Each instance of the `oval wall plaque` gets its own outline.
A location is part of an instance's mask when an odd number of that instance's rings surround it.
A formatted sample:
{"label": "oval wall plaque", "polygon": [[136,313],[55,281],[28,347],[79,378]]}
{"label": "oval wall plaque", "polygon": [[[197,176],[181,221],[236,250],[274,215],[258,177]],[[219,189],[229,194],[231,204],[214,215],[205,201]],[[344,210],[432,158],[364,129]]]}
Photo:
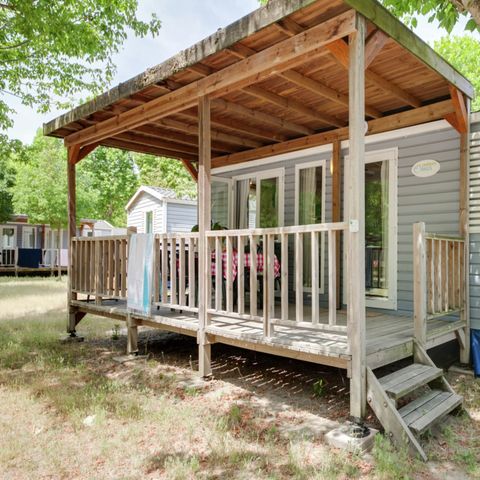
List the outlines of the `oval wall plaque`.
{"label": "oval wall plaque", "polygon": [[412,173],[417,177],[430,177],[438,173],[440,169],[440,165],[438,161],[431,159],[423,160],[416,163],[412,168]]}

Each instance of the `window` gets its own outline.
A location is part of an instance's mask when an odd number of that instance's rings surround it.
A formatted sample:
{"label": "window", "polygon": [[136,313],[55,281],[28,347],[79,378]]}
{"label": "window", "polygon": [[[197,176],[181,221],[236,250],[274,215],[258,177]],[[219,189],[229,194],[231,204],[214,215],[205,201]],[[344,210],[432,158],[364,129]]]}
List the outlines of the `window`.
{"label": "window", "polygon": [[211,217],[212,225],[217,225],[226,228],[231,228],[232,220],[232,187],[233,183],[231,179],[216,177],[212,177],[211,186]]}
{"label": "window", "polygon": [[36,238],[36,231],[35,227],[23,227],[22,238],[22,247],[25,248],[35,248],[36,244],[35,242]]}
{"label": "window", "polygon": [[[325,186],[326,164],[325,160],[318,161],[301,164],[296,165],[295,174],[295,225],[308,225],[321,223],[325,223]],[[303,235],[303,277],[304,287],[307,289],[311,288],[311,239],[310,235]],[[324,260],[323,256],[325,237],[323,232],[319,244],[320,253],[319,251],[320,292],[323,293],[324,283]]]}
{"label": "window", "polygon": [[236,228],[244,229],[247,228],[271,228],[283,226],[283,206],[284,184],[284,169],[277,169],[254,174],[241,176],[235,178],[235,213],[234,224]]}
{"label": "window", "polygon": [[0,247],[5,248],[15,248],[16,244],[16,228],[14,227],[2,227],[1,230],[1,235],[0,239],[1,239]]}
{"label": "window", "polygon": [[153,211],[149,211],[145,213],[145,233],[153,233]]}

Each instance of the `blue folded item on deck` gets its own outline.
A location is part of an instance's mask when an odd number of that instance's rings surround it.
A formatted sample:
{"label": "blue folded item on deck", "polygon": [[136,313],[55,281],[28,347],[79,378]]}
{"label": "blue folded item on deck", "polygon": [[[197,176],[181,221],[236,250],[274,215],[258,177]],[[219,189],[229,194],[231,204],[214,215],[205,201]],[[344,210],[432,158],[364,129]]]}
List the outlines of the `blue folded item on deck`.
{"label": "blue folded item on deck", "polygon": [[471,353],[473,361],[474,373],[476,377],[480,376],[480,330],[472,329],[471,332]]}
{"label": "blue folded item on deck", "polygon": [[42,249],[36,249],[18,248],[18,261],[17,263],[18,267],[29,268],[39,268],[39,264],[41,264],[42,260]]}

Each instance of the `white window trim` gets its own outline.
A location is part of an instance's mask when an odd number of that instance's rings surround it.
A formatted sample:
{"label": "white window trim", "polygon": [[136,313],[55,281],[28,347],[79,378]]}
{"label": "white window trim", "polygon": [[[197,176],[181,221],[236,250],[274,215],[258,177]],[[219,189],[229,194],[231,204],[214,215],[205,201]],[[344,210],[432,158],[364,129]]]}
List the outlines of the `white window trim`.
{"label": "white window trim", "polygon": [[[24,226],[22,230],[22,248],[35,248],[37,240],[37,231],[36,227],[30,226]],[[26,232],[30,230],[33,234],[34,239],[33,242],[33,247],[26,247],[25,243],[26,237]]]}
{"label": "white window trim", "polygon": [[143,227],[144,233],[147,233],[147,214],[150,213],[152,214],[152,232],[150,233],[154,234],[155,232],[155,211],[153,208],[152,210],[148,210],[144,212],[144,223]]}
{"label": "white window trim", "polygon": [[[366,297],[366,306],[369,307],[390,310],[397,310],[398,298],[397,286],[398,282],[397,262],[398,256],[398,147],[365,152],[365,164],[381,161],[390,161],[389,176],[389,215],[391,230],[388,261],[389,289],[389,297],[384,299]],[[346,278],[347,278],[345,257],[346,251],[345,238],[344,238],[343,287],[343,303],[347,305]],[[348,219],[347,204],[347,200],[344,203],[344,218]],[[348,154],[344,159],[348,161]],[[344,192],[346,191],[344,183]]]}
{"label": "white window trim", "polygon": [[13,228],[14,232],[14,241],[13,239],[14,246],[12,247],[7,247],[9,248],[16,248],[17,246],[17,226],[15,225],[1,225],[0,228],[0,242],[2,242],[0,245],[1,248],[8,248],[3,245],[3,230],[5,229],[9,229]]}
{"label": "white window trim", "polygon": [[[279,168],[266,170],[244,174],[232,177],[233,184],[234,186],[236,181],[252,178],[254,177],[258,186],[260,180],[267,178],[279,178],[279,196],[278,200],[279,204],[279,227],[284,227],[284,198],[285,176],[285,168]],[[257,192],[256,215],[257,228],[261,228],[258,225],[258,221],[260,217],[259,212],[261,200],[260,188]],[[236,195],[234,195],[235,201],[236,203]],[[233,208],[236,209],[236,204]]]}
{"label": "white window trim", "polygon": [[[295,197],[294,220],[294,224],[298,226],[299,218],[299,189],[300,185],[299,182],[300,170],[315,167],[322,167],[322,214],[321,223],[325,223],[326,214],[326,171],[327,161],[324,159],[295,164]],[[321,294],[325,293],[325,232],[321,232],[320,280],[319,293]],[[307,292],[311,291],[311,288],[304,287],[304,291]]]}
{"label": "white window trim", "polygon": [[227,229],[233,229],[234,227],[233,222],[234,224],[234,178],[223,177],[215,176],[211,176],[211,185],[214,181],[222,183],[226,183],[228,187],[228,206],[227,204],[228,209],[227,216],[228,216],[227,223],[228,221]]}

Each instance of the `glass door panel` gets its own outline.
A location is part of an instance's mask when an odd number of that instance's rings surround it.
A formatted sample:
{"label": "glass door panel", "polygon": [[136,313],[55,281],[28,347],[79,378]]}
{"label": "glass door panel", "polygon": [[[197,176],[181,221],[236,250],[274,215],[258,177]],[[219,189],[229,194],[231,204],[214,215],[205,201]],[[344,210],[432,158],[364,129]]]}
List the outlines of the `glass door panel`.
{"label": "glass door panel", "polygon": [[279,177],[274,177],[272,178],[264,178],[260,180],[260,193],[259,216],[258,226],[261,228],[274,228],[279,226]]}
{"label": "glass door panel", "polygon": [[389,279],[388,270],[390,224],[389,213],[389,161],[384,161],[366,163],[365,171],[365,275],[366,296],[372,297],[389,298]]}

